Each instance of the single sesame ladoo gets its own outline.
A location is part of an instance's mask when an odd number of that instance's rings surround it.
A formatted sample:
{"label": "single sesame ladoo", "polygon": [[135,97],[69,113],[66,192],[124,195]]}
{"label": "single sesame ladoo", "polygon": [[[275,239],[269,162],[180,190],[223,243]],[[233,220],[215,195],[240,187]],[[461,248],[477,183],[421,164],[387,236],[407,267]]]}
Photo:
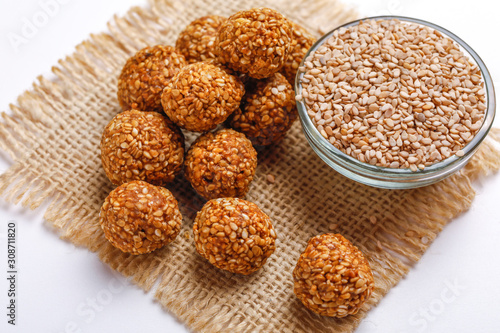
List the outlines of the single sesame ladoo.
{"label": "single sesame ladoo", "polygon": [[294,91],[291,85],[283,75],[279,73],[275,73],[271,77],[261,80],[250,80],[246,86],[247,90],[239,110],[235,111],[233,115],[230,117],[229,124],[233,129],[243,133],[251,140],[254,145],[268,145],[276,143],[283,139],[297,117],[297,111],[295,103]]}
{"label": "single sesame ladoo", "polygon": [[216,41],[216,52],[221,62],[234,70],[247,74],[251,77],[259,79],[268,77],[275,73],[281,68],[288,56],[292,35],[291,27],[289,21],[277,11],[267,8],[254,8],[254,9],[238,12],[229,17],[227,21],[223,23],[219,29]]}
{"label": "single sesame ladoo", "polygon": [[133,181],[121,185],[112,191],[105,200],[100,212],[100,224],[106,237],[113,246],[124,252],[136,255],[149,253],[170,243],[176,238],[180,230],[182,222],[182,217],[178,208],[178,204],[171,192],[164,188],[155,186],[142,181]]}
{"label": "single sesame ladoo", "polygon": [[219,67],[203,62],[199,62],[187,66],[182,69],[172,79],[165,89],[162,95],[162,104],[165,112],[170,119],[179,126],[190,131],[201,132],[212,130],[219,124],[225,121],[229,115],[237,109],[244,94],[244,85],[240,80]]}
{"label": "single sesame ladoo", "polygon": [[181,131],[167,118],[156,112],[146,112],[134,110],[130,110],[121,113],[114,117],[104,130],[101,141],[101,158],[104,170],[107,176],[113,184],[118,185],[134,180],[142,180],[155,185],[164,185],[172,181],[182,168],[184,157],[184,137]]}
{"label": "single sesame ladoo", "polygon": [[176,48],[185,56],[187,63],[193,63],[215,58],[215,41],[218,29],[222,23],[228,20],[224,17],[215,15],[208,15],[192,21],[180,34],[176,42]]}
{"label": "single sesame ladoo", "polygon": [[147,47],[138,51],[135,55],[128,59],[122,70],[118,80],[118,90],[117,95],[119,103],[124,110],[134,109],[144,111],[162,111],[161,100],[161,95],[163,90],[174,74],[176,74],[186,63],[184,56],[172,46],[155,45],[157,46]]}
{"label": "single sesame ladoo", "polygon": [[302,60],[305,56],[310,47],[313,45],[316,40],[305,28],[290,20],[292,31],[291,47],[286,60],[283,66],[280,71],[287,79],[290,84],[294,86],[296,74]]}
{"label": "single sesame ladoo", "polygon": [[211,199],[223,197],[243,197],[247,192],[256,170],[257,164],[257,153],[248,139],[243,134],[230,129],[223,129],[213,133],[209,132],[201,136],[192,144],[187,153],[185,164],[185,174],[186,178],[200,195],[207,199]]}
{"label": "single sesame ladoo", "polygon": [[268,258],[275,250],[276,233],[269,217],[253,203],[237,198],[221,198],[208,201],[196,216],[193,227],[194,238],[197,251],[213,265],[221,269],[234,273],[246,275],[251,274],[263,266]]}
{"label": "single sesame ladoo", "polygon": [[301,255],[293,272],[294,284],[294,293],[307,308],[320,315],[342,318],[348,315],[356,314],[370,296],[374,288],[373,276],[368,262],[360,251],[350,242],[339,234],[323,234],[310,239],[305,250]]}

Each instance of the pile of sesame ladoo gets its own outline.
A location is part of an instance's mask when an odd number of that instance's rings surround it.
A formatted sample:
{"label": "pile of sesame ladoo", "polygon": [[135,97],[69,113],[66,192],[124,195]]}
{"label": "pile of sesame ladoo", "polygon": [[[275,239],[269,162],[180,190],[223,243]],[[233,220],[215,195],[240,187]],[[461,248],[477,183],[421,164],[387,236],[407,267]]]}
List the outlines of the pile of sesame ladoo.
{"label": "pile of sesame ladoo", "polygon": [[[254,203],[242,199],[248,191],[257,169],[257,152],[253,146],[277,144],[286,134],[297,117],[294,92],[292,85],[299,64],[314,40],[307,31],[272,9],[255,8],[235,13],[227,19],[219,16],[205,16],[190,23],[179,35],[175,47],[159,45],[142,49],[127,61],[120,76],[118,87],[119,102],[126,111],[114,117],[104,130],[101,142],[101,156],[104,170],[112,183],[119,186],[108,195],[101,208],[100,223],[105,236],[111,244],[124,252],[136,255],[149,253],[173,241],[180,231],[182,220],[177,201],[166,187],[184,167],[184,176],[199,195],[208,201],[197,214],[193,226],[194,244],[199,254],[217,268],[233,273],[247,275],[259,270],[274,252],[277,236],[270,218]],[[294,291],[307,308],[321,315],[341,317],[357,312],[373,291],[373,277],[368,263],[359,250],[340,235],[326,234],[312,238],[293,271]],[[184,137],[181,129],[202,133],[191,145],[184,159]],[[232,128],[212,130],[224,123]],[[161,111],[161,106],[166,115],[149,111]]]}

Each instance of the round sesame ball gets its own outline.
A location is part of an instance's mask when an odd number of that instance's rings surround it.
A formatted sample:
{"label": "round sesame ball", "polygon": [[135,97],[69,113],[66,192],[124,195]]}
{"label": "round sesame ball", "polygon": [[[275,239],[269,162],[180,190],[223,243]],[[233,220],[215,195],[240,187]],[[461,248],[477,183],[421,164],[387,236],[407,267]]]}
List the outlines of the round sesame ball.
{"label": "round sesame ball", "polygon": [[199,18],[193,21],[189,24],[186,27],[180,34],[176,42],[176,48],[185,56],[187,63],[192,63],[214,58],[216,57],[214,53],[215,45],[215,41],[218,29],[222,23],[228,20],[224,17],[215,15],[210,15]]}
{"label": "round sesame ball", "polygon": [[301,255],[293,272],[295,294],[306,307],[316,313],[321,315],[340,318],[349,315],[356,314],[363,304],[370,296],[374,288],[373,276],[368,262],[360,251],[350,242],[339,234],[322,234],[309,240],[307,247]]}
{"label": "round sesame ball", "polygon": [[190,131],[199,132],[205,132],[213,129],[219,124],[225,121],[229,115],[237,109],[244,94],[244,85],[239,79],[220,68],[214,65],[203,62],[188,65],[181,69],[172,79],[165,89],[162,95],[162,102],[164,110],[168,117],[180,127]]}
{"label": "round sesame ball", "polygon": [[222,129],[218,131],[206,133],[198,138],[191,146],[186,154],[185,169],[185,176],[197,192],[207,200],[222,197],[243,197],[247,192],[256,170],[257,164],[257,153],[248,139],[243,134],[230,129]]}
{"label": "round sesame ball", "polygon": [[208,201],[198,213],[195,219],[193,227],[194,238],[197,251],[213,265],[221,269],[234,273],[246,275],[253,273],[264,265],[268,257],[274,252],[276,235],[270,218],[253,203],[237,198],[221,198]]}
{"label": "round sesame ball", "polygon": [[291,27],[289,21],[277,11],[267,8],[255,8],[248,10],[238,12],[231,16],[220,26],[216,41],[216,52],[221,62],[234,70],[247,74],[251,77],[259,79],[266,78],[277,72],[282,66],[287,58],[290,47],[292,35]]}
{"label": "round sesame ball", "polygon": [[113,184],[118,185],[134,180],[142,180],[155,185],[164,185],[172,181],[182,169],[184,158],[184,137],[181,131],[167,118],[156,112],[146,112],[134,110],[129,110],[121,113],[114,117],[106,127],[103,133],[101,141],[101,157],[104,170],[107,176]]}
{"label": "round sesame ball", "polygon": [[174,74],[176,74],[186,63],[184,56],[172,46],[155,45],[157,46],[147,47],[140,50],[135,55],[128,59],[122,70],[118,80],[118,89],[117,94],[119,103],[124,110],[135,109],[143,111],[162,111],[161,96],[163,90]]}
{"label": "round sesame ball", "polygon": [[294,91],[292,87],[285,77],[281,73],[276,73],[269,78],[261,80],[250,80],[246,86],[246,93],[243,98],[240,109],[234,112],[229,121],[230,127],[238,131],[243,133],[251,140],[254,145],[268,145],[276,143],[282,139],[290,128],[297,117],[297,113],[294,96]]}
{"label": "round sesame ball", "polygon": [[160,248],[174,240],[180,231],[182,221],[182,217],[176,200],[170,191],[162,187],[155,186],[142,181],[134,181],[124,184],[111,191],[101,207],[100,216],[100,224],[106,237],[112,245],[122,251],[136,255],[148,253]]}
{"label": "round sesame ball", "polygon": [[283,66],[280,71],[287,79],[292,86],[294,85],[295,81],[296,74],[302,60],[305,56],[308,50],[309,50],[316,40],[305,28],[294,22],[290,21],[292,28],[292,32],[291,47],[286,60]]}

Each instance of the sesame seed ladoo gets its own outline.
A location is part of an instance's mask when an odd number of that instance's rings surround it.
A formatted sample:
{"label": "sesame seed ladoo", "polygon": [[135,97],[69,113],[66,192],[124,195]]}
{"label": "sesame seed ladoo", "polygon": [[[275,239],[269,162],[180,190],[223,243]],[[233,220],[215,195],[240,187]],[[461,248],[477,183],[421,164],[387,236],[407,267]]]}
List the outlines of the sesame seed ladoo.
{"label": "sesame seed ladoo", "polygon": [[240,109],[236,110],[229,119],[229,125],[234,129],[243,133],[251,140],[254,145],[270,145],[278,142],[283,139],[297,117],[297,111],[294,99],[294,91],[292,87],[285,77],[280,73],[275,73],[271,77],[260,80],[250,79],[245,86],[247,91],[242,100]]}
{"label": "sesame seed ladoo", "polygon": [[133,181],[121,185],[112,191],[105,200],[100,211],[100,224],[106,237],[112,245],[121,250],[135,255],[149,253],[173,241],[180,231],[182,220],[177,201],[167,189],[155,186],[142,181]]}
{"label": "sesame seed ladoo", "polygon": [[122,70],[118,80],[118,88],[117,95],[119,103],[124,110],[135,109],[143,111],[162,111],[161,100],[162,91],[170,80],[186,63],[184,56],[172,46],[157,45],[139,50],[135,55],[128,59]]}
{"label": "sesame seed ladoo", "polygon": [[357,313],[373,292],[374,284],[373,276],[368,262],[360,251],[350,242],[339,234],[321,234],[310,239],[305,250],[301,255],[293,272],[294,284],[294,293],[307,308],[321,315],[340,318]]}
{"label": "sesame seed ladoo", "polygon": [[216,58],[215,51],[215,41],[218,29],[222,23],[228,20],[224,17],[213,15],[208,15],[192,21],[180,34],[176,42],[176,47],[184,56],[188,63],[192,63],[206,60]]}
{"label": "sesame seed ladoo", "polygon": [[237,198],[221,198],[208,201],[198,213],[193,224],[193,232],[197,251],[213,265],[221,269],[234,273],[246,275],[250,274],[261,268],[275,249],[276,234],[272,224],[270,218],[253,203]]}
{"label": "sesame seed ladoo", "polygon": [[229,115],[239,107],[241,99],[244,94],[244,85],[238,78],[230,74],[226,71],[214,65],[203,62],[188,65],[181,69],[171,80],[163,92],[161,100],[166,115],[181,128],[197,132],[203,132],[211,130],[217,127],[217,125],[225,121]]}
{"label": "sesame seed ladoo", "polygon": [[257,153],[252,144],[243,134],[230,129],[223,129],[212,133],[210,132],[199,137],[191,146],[186,154],[185,167],[185,177],[199,194],[207,199],[211,199],[223,197],[243,197],[247,192],[256,170],[257,164]]}
{"label": "sesame seed ladoo", "polygon": [[118,185],[134,180],[143,180],[155,185],[165,185],[173,180],[182,169],[184,158],[184,137],[181,131],[167,118],[156,112],[146,112],[134,110],[129,110],[116,115],[105,128],[101,140],[101,157],[103,168],[107,176],[113,184]]}
{"label": "sesame seed ladoo", "polygon": [[452,40],[434,29],[417,24],[393,20],[368,20],[347,28],[340,28],[317,49],[309,55],[300,69],[304,74],[301,80],[302,91],[295,99],[304,101],[309,116],[321,135],[341,151],[363,162],[378,166],[394,168],[408,168],[414,172],[454,155],[463,156],[463,149],[474,137],[481,127],[484,119],[486,107],[484,83],[480,69]]}
{"label": "sesame seed ladoo", "polygon": [[216,52],[221,62],[232,69],[258,79],[266,78],[277,72],[286,61],[291,44],[292,30],[290,23],[283,15],[276,11],[268,8],[254,8],[252,9],[238,12],[229,17],[227,21],[220,26],[216,40]]}

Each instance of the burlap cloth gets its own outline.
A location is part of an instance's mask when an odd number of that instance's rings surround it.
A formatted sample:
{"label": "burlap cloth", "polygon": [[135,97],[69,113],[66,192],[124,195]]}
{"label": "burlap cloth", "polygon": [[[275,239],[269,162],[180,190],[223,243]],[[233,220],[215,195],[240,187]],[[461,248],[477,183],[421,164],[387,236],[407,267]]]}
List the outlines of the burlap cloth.
{"label": "burlap cloth", "polygon": [[[256,203],[272,218],[278,235],[277,248],[263,269],[249,276],[234,275],[214,268],[196,253],[191,231],[193,218],[204,202],[181,176],[169,188],[179,201],[184,220],[181,234],[172,244],[149,255],[134,256],[121,253],[107,242],[98,224],[98,215],[101,204],[112,188],[101,167],[99,146],[102,130],[111,118],[120,111],[116,98],[116,82],[118,74],[127,57],[146,45],[161,43],[173,44],[180,30],[192,20],[206,14],[228,15],[238,10],[259,6],[273,7],[318,33],[355,18],[355,12],[344,7],[334,0],[227,1],[211,0],[169,1],[152,1],[147,8],[133,8],[122,18],[114,18],[109,24],[110,33],[94,35],[78,46],[74,54],[60,61],[53,71],[57,78],[51,80],[41,77],[32,90],[21,95],[16,106],[11,106],[12,115],[2,114],[3,120],[0,124],[0,149],[13,161],[10,169],[0,176],[0,193],[10,202],[23,204],[33,209],[45,202],[49,204],[44,218],[59,229],[63,238],[97,253],[102,260],[146,290],[154,289],[157,300],[193,330],[207,332],[352,332],[361,319],[407,272],[420,257],[447,222],[470,207],[474,194],[470,181],[500,167],[499,152],[493,146],[493,140],[484,143],[472,161],[458,174],[435,185],[415,190],[395,191],[371,188],[346,179],[328,167],[316,156],[308,145],[297,122],[287,137],[280,144],[260,151],[258,169],[247,199]],[[357,315],[342,319],[320,317],[305,309],[293,294],[292,270],[308,239],[316,234],[334,231],[342,233],[363,251],[369,260],[375,276],[376,289],[371,299]],[[273,185],[266,181],[266,174],[274,174],[276,181]],[[187,134],[188,143],[194,139],[194,134]],[[496,132],[492,135],[499,141],[500,135]]]}

